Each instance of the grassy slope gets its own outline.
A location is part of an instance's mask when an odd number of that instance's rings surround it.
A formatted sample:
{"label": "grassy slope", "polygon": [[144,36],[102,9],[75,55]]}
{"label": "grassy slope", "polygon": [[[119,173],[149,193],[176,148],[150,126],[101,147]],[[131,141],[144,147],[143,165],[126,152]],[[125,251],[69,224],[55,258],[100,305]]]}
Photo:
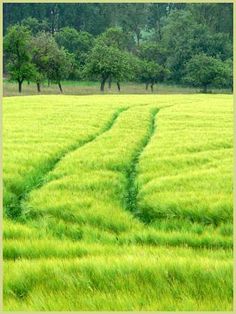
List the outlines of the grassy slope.
{"label": "grassy slope", "polygon": [[[43,181],[37,186],[32,184],[28,190],[24,188],[20,206],[20,214],[15,221],[5,217],[4,230],[4,256],[5,260],[4,299],[5,309],[18,310],[215,310],[230,310],[232,306],[232,225],[231,178],[226,174],[231,171],[232,157],[229,153],[232,146],[232,98],[228,96],[180,96],[90,96],[78,97],[66,96],[34,97],[5,99],[5,136],[4,171],[10,175],[4,177],[6,190],[13,184],[19,183],[12,173],[12,165],[9,161],[12,141],[19,130],[25,135],[16,140],[19,146],[25,139],[28,145],[24,145],[12,155],[12,160],[18,158],[19,162],[14,164],[14,171],[21,173],[20,182],[27,182],[29,170],[41,174],[41,165],[50,164],[44,152],[46,146],[57,159],[43,175]],[[34,149],[29,160],[25,155],[29,154],[32,136],[40,149],[40,163]],[[45,128],[44,132],[35,132],[33,125],[41,119]],[[72,139],[81,142],[77,147],[68,145]],[[66,138],[64,132],[68,126],[68,118],[72,122]],[[218,207],[213,204],[217,197],[221,200]],[[21,131],[21,120],[27,121]],[[56,133],[55,128],[59,123],[61,128]],[[190,203],[190,197],[194,196],[194,204]],[[178,210],[171,204],[178,202]],[[201,203],[206,210],[201,214]],[[45,139],[51,142],[44,147]],[[26,170],[20,172],[23,163]],[[220,208],[227,210],[227,216]],[[57,145],[61,140],[63,147]],[[222,179],[227,181],[221,186]]]}

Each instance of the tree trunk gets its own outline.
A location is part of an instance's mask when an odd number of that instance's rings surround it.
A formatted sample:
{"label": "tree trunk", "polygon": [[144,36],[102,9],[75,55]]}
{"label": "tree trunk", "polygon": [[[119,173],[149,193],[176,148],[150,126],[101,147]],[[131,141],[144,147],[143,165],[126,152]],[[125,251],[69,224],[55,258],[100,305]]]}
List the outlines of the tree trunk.
{"label": "tree trunk", "polygon": [[22,91],[22,85],[23,81],[18,81],[18,90],[20,94]]}
{"label": "tree trunk", "polygon": [[146,83],[146,90],[148,90],[149,85],[150,84]]}
{"label": "tree trunk", "polygon": [[137,31],[136,33],[137,41],[137,45],[139,48],[140,44],[140,39],[141,35],[140,37],[140,31]]}
{"label": "tree trunk", "polygon": [[48,80],[48,88],[50,85],[50,80]]}
{"label": "tree trunk", "polygon": [[204,85],[203,88],[203,93],[207,93],[207,85]]}
{"label": "tree trunk", "polygon": [[62,90],[61,82],[58,82],[58,85],[61,93],[63,93],[63,88]]}
{"label": "tree trunk", "polygon": [[40,94],[41,90],[40,83],[37,83],[37,90]]}
{"label": "tree trunk", "polygon": [[111,75],[109,78],[108,85],[109,89],[111,89],[112,79]]}
{"label": "tree trunk", "polygon": [[151,90],[153,93],[153,88],[154,84],[152,82],[151,86]]}
{"label": "tree trunk", "polygon": [[101,82],[100,91],[103,92],[104,92],[105,82],[106,82],[106,78],[103,78]]}
{"label": "tree trunk", "polygon": [[121,89],[120,84],[121,83],[117,82],[117,86],[119,93]]}
{"label": "tree trunk", "polygon": [[160,20],[158,20],[157,22],[158,28],[158,32],[160,42],[162,40],[161,27]]}
{"label": "tree trunk", "polygon": [[28,81],[27,84],[30,85],[30,81]]}

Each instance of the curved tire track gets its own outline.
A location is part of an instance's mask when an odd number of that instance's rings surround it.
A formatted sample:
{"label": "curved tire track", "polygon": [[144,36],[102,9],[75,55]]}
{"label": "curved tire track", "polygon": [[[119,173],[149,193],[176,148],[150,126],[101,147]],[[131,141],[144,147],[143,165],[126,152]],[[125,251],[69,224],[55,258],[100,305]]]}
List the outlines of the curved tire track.
{"label": "curved tire track", "polygon": [[[29,186],[25,186],[22,193],[16,196],[18,198],[14,204],[14,209],[12,208],[12,204],[6,204],[6,209],[7,217],[11,219],[18,219],[22,218],[21,213],[22,215],[22,203],[27,200],[28,195],[33,191],[41,187],[45,184],[45,179],[49,172],[53,171],[53,170],[62,159],[68,154],[78,149],[95,140],[95,139],[111,129],[119,116],[123,112],[129,108],[120,108],[115,111],[110,120],[108,120],[104,127],[99,131],[93,135],[91,135],[87,140],[77,142],[68,147],[62,151],[56,156],[52,160],[48,161],[46,167],[42,171],[40,176],[34,178],[33,184]],[[11,215],[11,211],[14,213]]]}

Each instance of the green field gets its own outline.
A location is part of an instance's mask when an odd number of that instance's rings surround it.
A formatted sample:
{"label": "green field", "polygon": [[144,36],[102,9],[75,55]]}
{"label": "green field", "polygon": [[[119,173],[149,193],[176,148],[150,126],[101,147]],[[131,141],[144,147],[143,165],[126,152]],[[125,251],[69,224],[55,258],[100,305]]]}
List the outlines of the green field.
{"label": "green field", "polygon": [[232,176],[233,154],[233,100],[231,95],[194,95],[143,95],[47,96],[5,97],[3,104],[4,227],[4,310],[66,310],[123,310],[200,311],[233,310],[233,204],[232,197],[233,181]]}

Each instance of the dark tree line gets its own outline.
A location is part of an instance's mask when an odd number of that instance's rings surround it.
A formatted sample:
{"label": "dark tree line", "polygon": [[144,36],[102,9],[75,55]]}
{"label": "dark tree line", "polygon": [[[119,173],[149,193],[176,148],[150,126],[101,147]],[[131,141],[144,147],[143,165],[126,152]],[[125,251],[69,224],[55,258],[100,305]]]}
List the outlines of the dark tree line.
{"label": "dark tree line", "polygon": [[[86,4],[46,3],[22,3],[20,4],[11,3],[3,5],[4,21],[4,35],[9,25],[20,23],[25,19],[31,17],[46,23],[51,31],[58,31],[60,28],[68,26],[80,30],[86,31],[94,35],[97,35],[105,31],[105,29],[119,25],[125,25],[130,24],[133,29],[137,26],[137,21],[141,19],[141,24],[148,25],[149,28],[155,28],[160,39],[162,27],[164,26],[163,19],[175,10],[187,10],[192,12],[197,22],[207,26],[214,32],[221,32],[230,34],[232,40],[233,24],[233,17],[232,4],[193,4],[173,3],[151,4],[100,4],[96,3]],[[132,23],[132,19],[136,19],[136,23]]]}
{"label": "dark tree line", "polygon": [[24,81],[35,81],[39,93],[43,82],[53,82],[57,83],[62,93],[61,81],[67,79],[78,80],[87,79],[100,80],[102,92],[106,83],[110,89],[112,82],[116,84],[120,91],[122,81],[132,81],[143,82],[147,88],[153,89],[155,83],[162,82],[200,86],[205,93],[211,85],[222,88],[232,88],[232,4],[185,4],[181,3],[143,4],[64,4],[57,3],[41,4],[4,4],[4,71],[7,76],[18,82],[20,92]]}

